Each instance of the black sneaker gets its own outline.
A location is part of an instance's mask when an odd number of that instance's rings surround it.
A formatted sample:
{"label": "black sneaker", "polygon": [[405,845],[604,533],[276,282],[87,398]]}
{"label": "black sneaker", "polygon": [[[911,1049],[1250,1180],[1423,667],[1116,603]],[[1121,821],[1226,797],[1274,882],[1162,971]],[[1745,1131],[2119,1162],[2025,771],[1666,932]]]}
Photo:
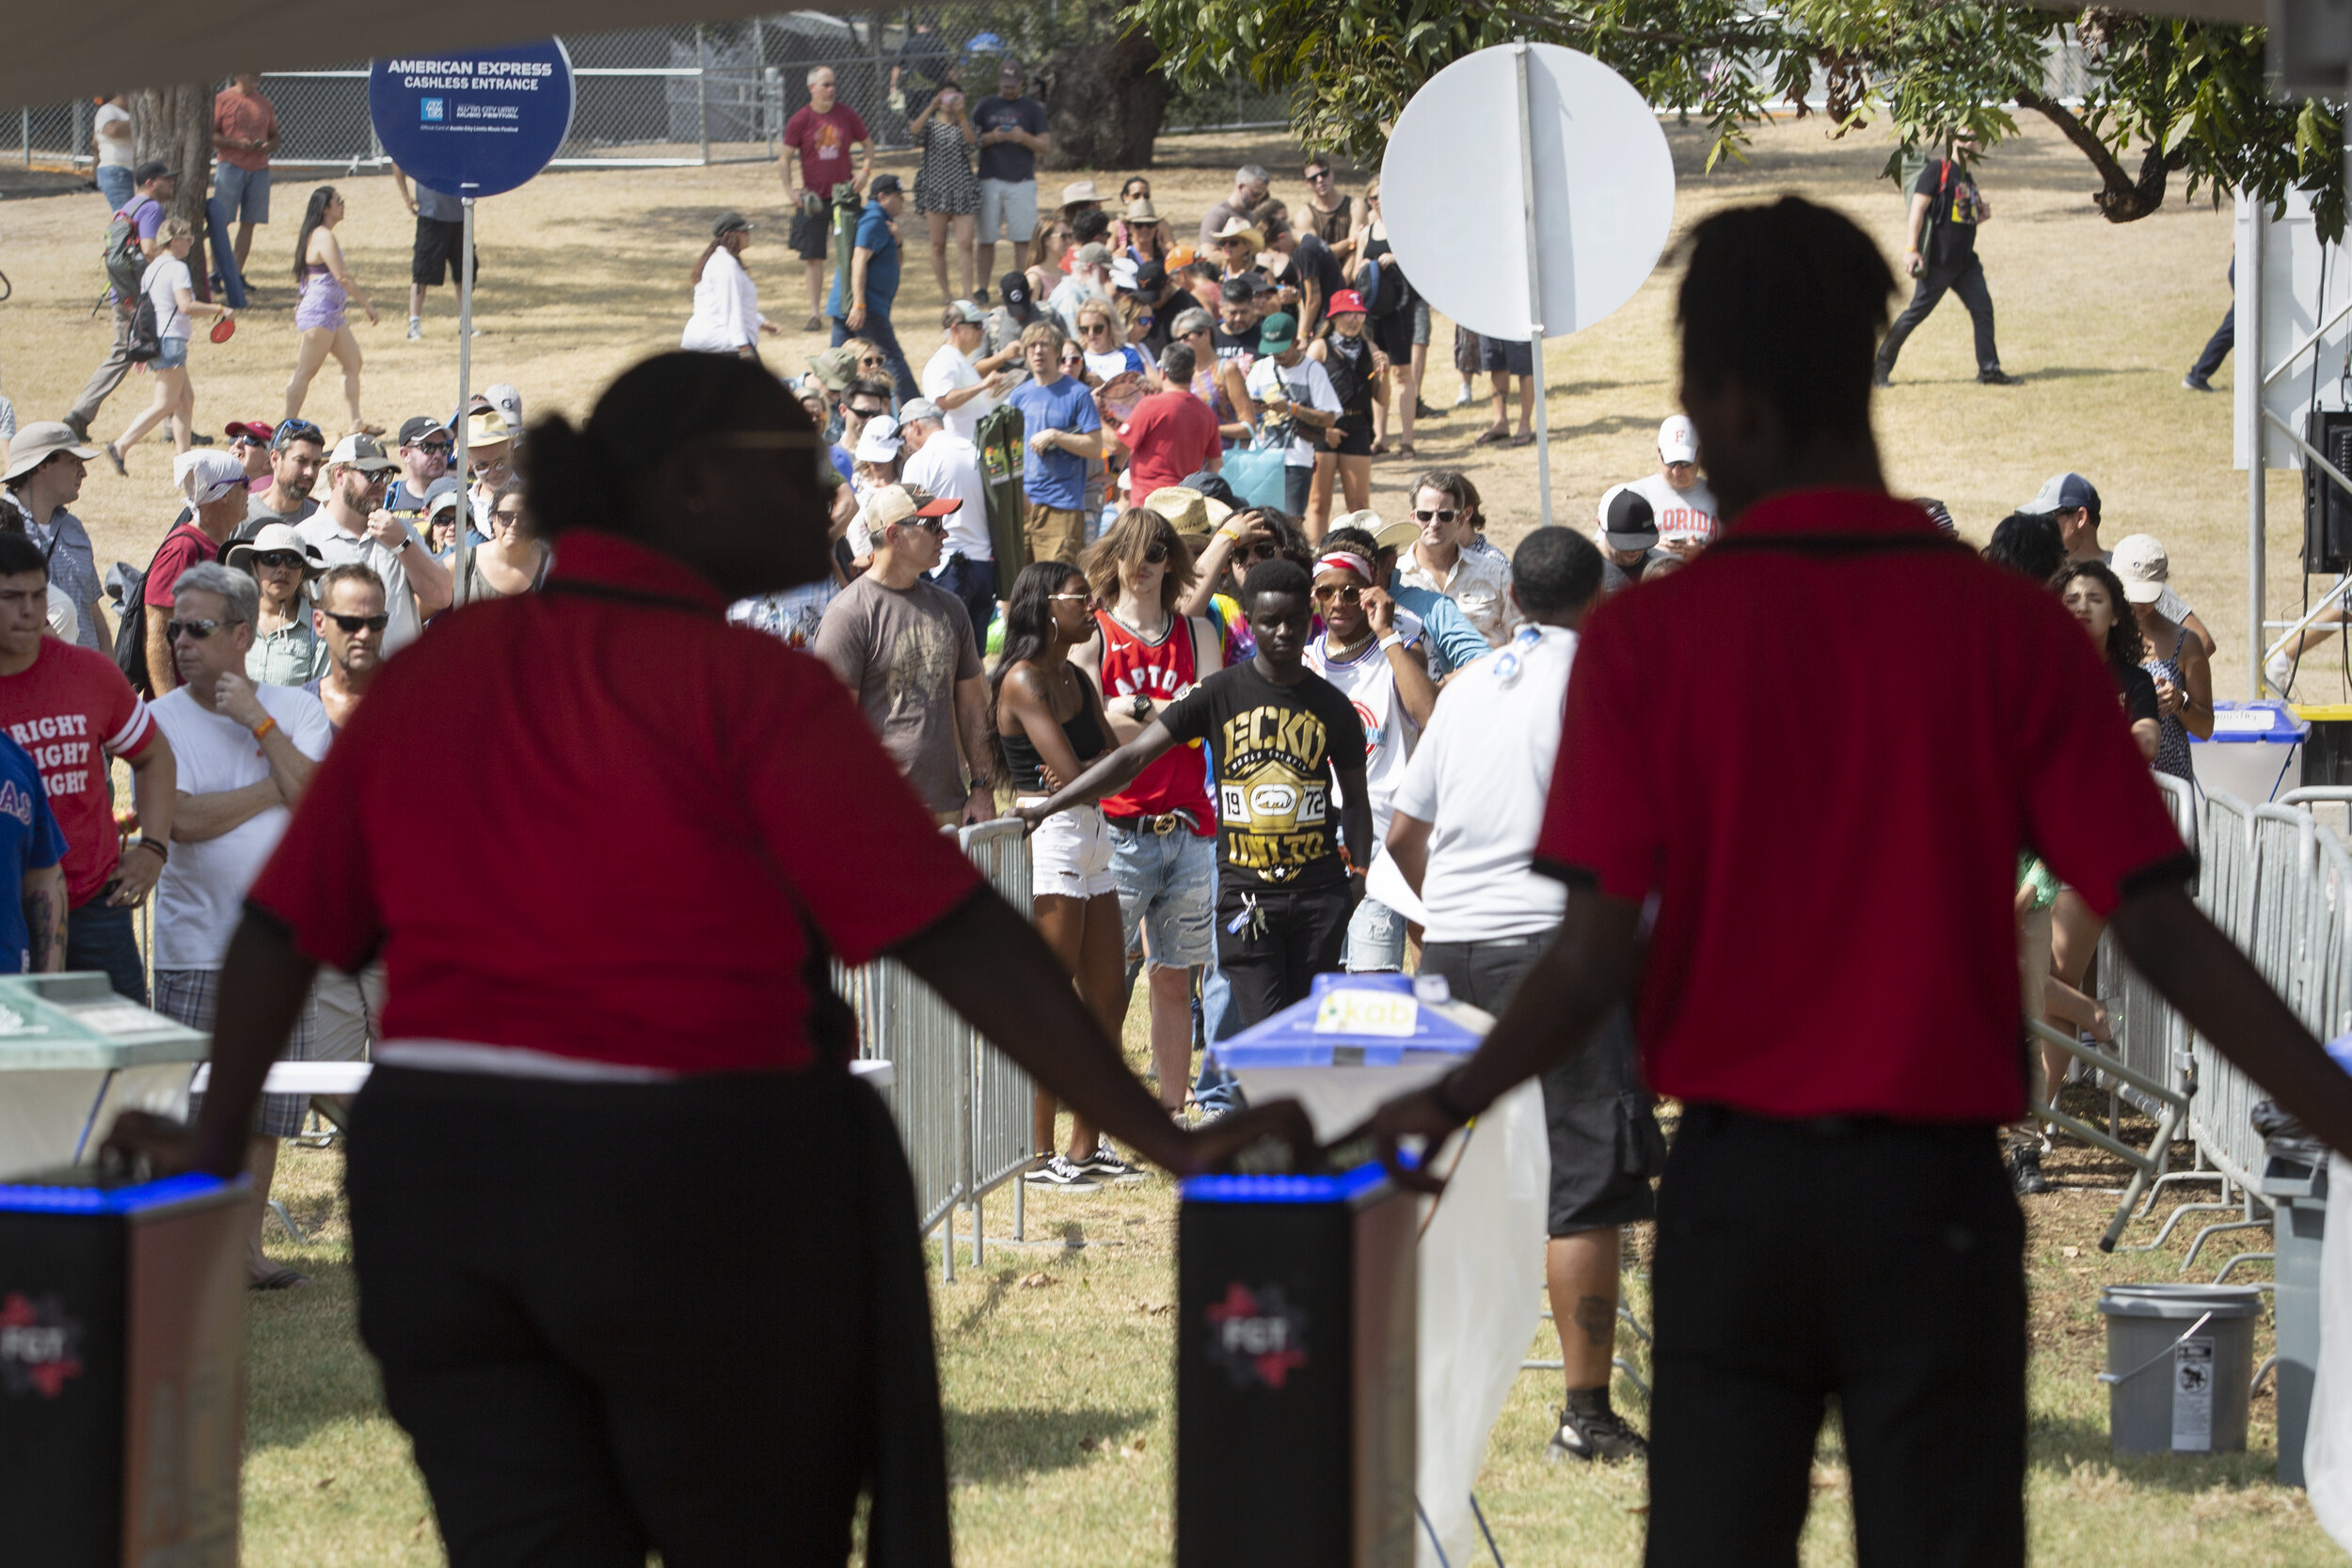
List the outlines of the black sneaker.
{"label": "black sneaker", "polygon": [[1101,1184],[1095,1178],[1057,1152],[1045,1158],[1024,1175],[1024,1180],[1031,1184],[1073,1191],[1093,1190]]}
{"label": "black sneaker", "polygon": [[1871,380],[1872,388],[1890,388],[1892,384],[1890,375],[1885,370],[1874,369]]}
{"label": "black sneaker", "polygon": [[1627,1460],[1646,1460],[1647,1441],[1612,1410],[1596,1414],[1563,1408],[1557,1428],[1544,1454],[1548,1464],[1570,1457],[1585,1461],[1617,1462]]}
{"label": "black sneaker", "polygon": [[2041,1167],[2041,1150],[2035,1147],[2026,1144],[2010,1150],[2007,1163],[2014,1189],[2019,1196],[2034,1196],[2048,1192],[2050,1185]]}
{"label": "black sneaker", "polygon": [[1076,1168],[1100,1182],[1107,1184],[1132,1183],[1148,1180],[1147,1173],[1123,1159],[1109,1139],[1102,1139],[1094,1154],[1084,1161],[1074,1162]]}
{"label": "black sneaker", "polygon": [[2024,378],[2010,374],[2003,370],[1994,370],[1980,372],[1977,379],[1979,385],[2008,387],[2022,385]]}
{"label": "black sneaker", "polygon": [[2184,376],[2181,385],[2184,388],[2195,392],[2210,394],[2217,390],[2209,382],[2193,372]]}
{"label": "black sneaker", "polygon": [[1415,418],[1419,420],[1433,420],[1446,418],[1452,410],[1434,407],[1422,400],[1416,397]]}

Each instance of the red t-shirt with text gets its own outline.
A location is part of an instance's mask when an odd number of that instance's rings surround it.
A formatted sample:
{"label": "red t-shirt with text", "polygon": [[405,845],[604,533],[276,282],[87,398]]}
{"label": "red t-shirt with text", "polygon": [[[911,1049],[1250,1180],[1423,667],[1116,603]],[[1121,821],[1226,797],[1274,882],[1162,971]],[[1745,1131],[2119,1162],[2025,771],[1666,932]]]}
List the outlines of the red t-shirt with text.
{"label": "red t-shirt with text", "polygon": [[64,863],[70,908],[84,905],[113,877],[120,855],[107,780],[108,756],[136,757],[157,736],[147,707],[109,657],[48,637],[41,638],[34,664],[20,674],[0,677],[0,724],[30,754],[40,772],[53,812],[68,844]]}

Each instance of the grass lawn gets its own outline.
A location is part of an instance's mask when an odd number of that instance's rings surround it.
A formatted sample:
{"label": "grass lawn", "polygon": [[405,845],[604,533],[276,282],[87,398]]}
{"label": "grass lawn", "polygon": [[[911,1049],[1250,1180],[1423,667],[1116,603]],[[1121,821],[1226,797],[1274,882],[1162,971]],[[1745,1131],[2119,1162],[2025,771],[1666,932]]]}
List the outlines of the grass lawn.
{"label": "grass lawn", "polygon": [[[2246,695],[2245,481],[2230,467],[2228,399],[2184,393],[2176,383],[2227,304],[2228,213],[2181,201],[2124,228],[2094,215],[2088,167],[2054,135],[2030,129],[1983,170],[1995,215],[1980,242],[2015,389],[1975,387],[1964,311],[1949,302],[1913,339],[1876,415],[1890,480],[1899,493],[1943,498],[1976,541],[2053,471],[2079,468],[2104,492],[2109,537],[2153,531],[2170,546],[2175,582],[2219,637],[2218,693]],[[1086,1245],[998,1251],[935,1291],[962,1559],[968,1564],[1112,1568],[1168,1558],[1173,1193],[1160,1180],[1121,1192],[1037,1197],[1028,1230]],[[716,212],[738,206],[762,225],[747,261],[785,335],[764,350],[771,367],[797,373],[821,341],[797,331],[806,309],[772,172],[735,167],[558,174],[481,207],[482,325],[474,380],[516,383],[533,412],[583,412],[615,371],[675,341],[691,305],[690,271]],[[2029,1204],[2034,1314],[2032,1527],[2038,1554],[2080,1568],[2154,1562],[2285,1565],[2340,1560],[2297,1494],[2271,1482],[2271,1399],[2255,1402],[2253,1451],[2240,1458],[2113,1460],[2106,1453],[2098,1284],[2172,1276],[2178,1257],[2102,1257],[2093,1245],[2120,1175],[2105,1163],[2062,1157],[2050,1166],[2062,1190]],[[439,1554],[421,1489],[356,1340],[337,1153],[293,1150],[281,1169],[282,1192],[314,1243],[275,1250],[316,1277],[315,1289],[254,1301],[245,1560],[258,1568],[436,1562]],[[1546,351],[1556,515],[1582,527],[1606,485],[1650,470],[1654,427],[1674,407],[1673,272],[1663,268],[1617,316]],[[8,264],[17,293],[0,314],[0,381],[24,420],[57,417],[107,348],[107,324],[91,316],[103,204],[87,192],[7,201]],[[1480,1493],[1513,1563],[1637,1561],[1645,1499],[1637,1472],[1545,1467],[1549,1380],[1527,1373],[1500,1422]],[[385,178],[349,179],[344,245],[385,323],[360,326],[368,417],[390,426],[455,397],[453,301],[436,291],[423,343],[402,338],[410,227]],[[1724,204],[1794,190],[1845,208],[1897,251],[1903,205],[1876,173],[1885,150],[1872,135],[1829,140],[1819,119],[1761,130],[1749,163],[1702,176],[1697,134],[1674,131],[1680,228]],[[307,179],[289,176],[253,258],[260,300],[229,345],[197,345],[198,426],[278,414],[294,351],[288,262]],[[167,451],[152,439],[132,453],[128,479],[97,463],[76,510],[98,539],[100,562],[145,562],[177,508]],[[1153,197],[1182,230],[1250,159],[1277,169],[1279,193],[1297,197],[1295,149],[1261,136],[1164,141]],[[1506,547],[1538,517],[1533,452],[1470,446],[1485,414],[1469,409],[1422,427],[1420,462],[1470,470]],[[2297,603],[2296,476],[2272,479],[2270,613]],[[896,320],[918,363],[935,345],[938,296],[921,246],[910,252]],[[1844,1470],[1825,1446],[1807,1561],[1849,1560]],[[145,377],[134,375],[94,423],[101,439],[117,434],[148,399]],[[1375,463],[1373,505],[1397,515],[1417,465]],[[313,387],[306,412],[339,431],[341,396],[331,367]],[[1439,323],[1427,399],[1444,406],[1457,386]],[[2328,694],[2309,671],[2300,695]]]}

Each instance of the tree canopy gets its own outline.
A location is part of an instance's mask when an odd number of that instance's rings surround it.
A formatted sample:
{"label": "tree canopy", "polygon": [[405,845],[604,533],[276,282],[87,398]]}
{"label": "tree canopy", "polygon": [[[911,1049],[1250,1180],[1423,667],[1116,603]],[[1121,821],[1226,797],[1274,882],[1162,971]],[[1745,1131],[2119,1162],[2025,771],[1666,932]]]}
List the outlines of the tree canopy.
{"label": "tree canopy", "polygon": [[[2109,221],[2130,222],[2159,208],[2176,173],[2190,195],[2243,189],[2278,207],[2292,189],[2308,192],[2321,234],[2339,239],[2345,220],[2342,105],[2270,97],[2264,77],[2264,29],[2109,11],[1933,0],[1783,0],[1769,8],[1736,0],[1125,0],[1120,16],[1159,41],[1163,70],[1179,90],[1242,77],[1263,91],[1293,92],[1293,125],[1306,146],[1375,157],[1391,125],[1420,85],[1459,56],[1519,38],[1583,50],[1619,71],[1654,104],[1705,123],[1711,136],[1707,166],[1740,154],[1750,128],[1772,106],[1820,93],[1837,135],[1884,123],[1897,139],[1888,170],[1966,130],[1989,146],[2017,133],[2016,109],[2043,116],[2084,155],[2100,182],[2092,201]],[[2064,102],[2050,79],[2051,48],[2069,33],[2083,46],[2084,78]]]}

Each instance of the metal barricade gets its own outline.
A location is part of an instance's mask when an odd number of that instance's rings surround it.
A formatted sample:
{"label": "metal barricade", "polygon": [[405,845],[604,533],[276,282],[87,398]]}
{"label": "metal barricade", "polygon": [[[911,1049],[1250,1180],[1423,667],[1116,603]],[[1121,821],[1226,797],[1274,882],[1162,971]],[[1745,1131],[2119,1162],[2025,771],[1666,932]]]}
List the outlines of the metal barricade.
{"label": "metal barricade", "polygon": [[[955,1278],[955,1216],[959,1208],[972,1211],[972,1262],[984,1260],[984,1198],[994,1188],[1013,1180],[1015,1235],[1024,1234],[1024,1196],[1016,1178],[1030,1160],[1032,1088],[1025,1072],[985,1041],[930,988],[898,962],[885,958],[854,970],[835,965],[835,983],[857,1013],[860,1055],[892,1061],[894,1079],[890,1099],[913,1172],[920,1227],[925,1235],[944,1225],[943,1277]],[[1000,819],[959,831],[959,844],[1009,904],[1025,914],[1030,905],[1030,868],[1021,823]]]}

